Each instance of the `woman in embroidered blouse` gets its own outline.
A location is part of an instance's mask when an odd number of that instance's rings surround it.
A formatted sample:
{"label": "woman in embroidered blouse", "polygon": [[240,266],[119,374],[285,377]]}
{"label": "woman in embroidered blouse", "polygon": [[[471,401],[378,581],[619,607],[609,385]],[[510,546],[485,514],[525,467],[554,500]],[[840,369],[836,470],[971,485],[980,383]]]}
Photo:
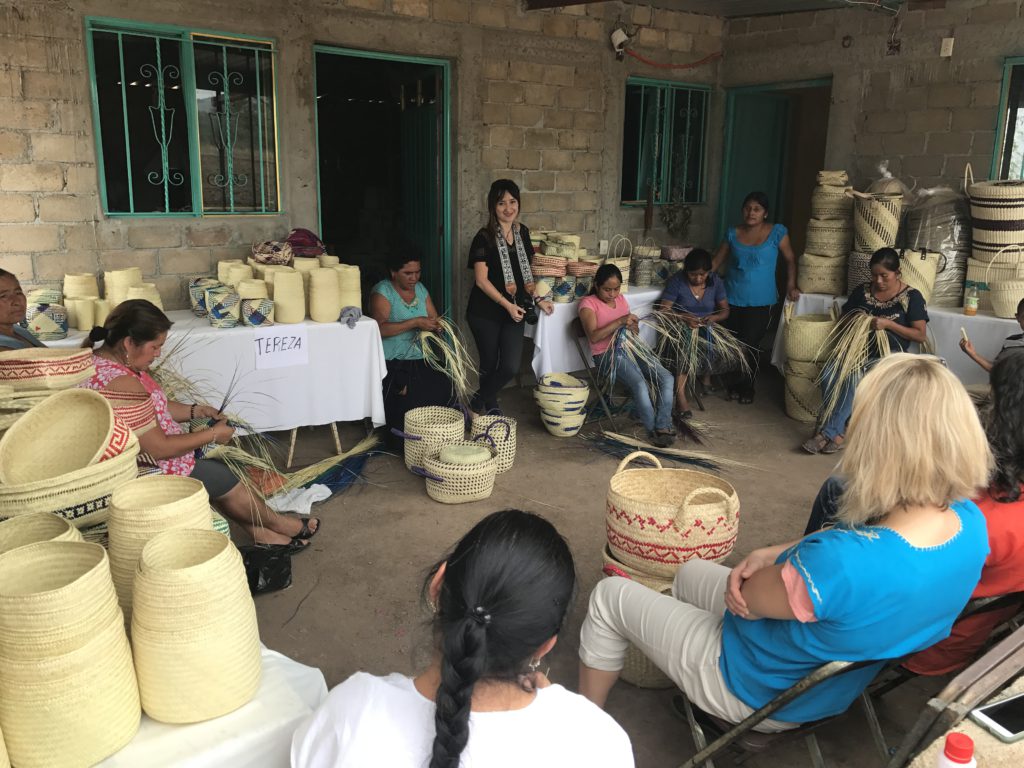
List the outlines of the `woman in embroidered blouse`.
{"label": "woman in embroidered blouse", "polygon": [[34,347],[46,347],[43,343],[39,341],[28,331],[19,325],[25,318],[27,306],[26,297],[16,276],[6,270],[0,269],[0,351],[14,349],[20,349]]}
{"label": "woman in embroidered blouse", "polygon": [[[872,329],[885,331],[892,350],[906,352],[911,342],[924,343],[927,339],[928,315],[923,294],[901,281],[900,255],[893,248],[883,248],[875,252],[869,261],[872,279],[854,289],[843,307],[840,322],[856,310],[873,316]],[[820,426],[819,431],[801,446],[806,452],[830,454],[842,449],[846,428],[853,406],[853,395],[860,377],[854,376],[847,379],[832,411]],[[836,383],[827,368],[822,383],[823,395],[826,399]],[[866,369],[874,365],[882,355],[872,340],[870,355]]]}
{"label": "woman in embroidered blouse", "polygon": [[452,382],[446,375],[429,367],[424,361],[419,336],[420,331],[434,331],[438,329],[437,311],[427,290],[421,283],[421,259],[417,247],[403,243],[387,258],[390,279],[380,281],[372,288],[369,306],[371,315],[380,327],[388,373],[383,382],[385,413],[388,427],[403,430],[405,413],[412,408],[436,405],[448,405],[452,399]]}
{"label": "woman in embroidered blouse", "polygon": [[[839,469],[847,484],[837,525],[794,542],[756,550],[732,569],[712,562],[692,559],[678,569],[670,597],[625,578],[601,580],[591,595],[589,612],[581,630],[579,691],[602,707],[622,667],[630,642],[666,672],[701,710],[736,724],[827,661],[868,661],[903,657],[946,637],[978,581],[988,550],[984,516],[971,499],[987,482],[993,458],[972,402],[957,378],[936,357],[898,353],[885,358],[864,379],[856,394],[846,454]],[[756,728],[763,732],[779,731],[845,711],[885,663],[881,661],[835,677],[793,700]]]}
{"label": "woman in embroidered blouse", "polygon": [[[93,352],[96,374],[82,386],[96,390],[116,403],[147,400],[152,407],[149,428],[131,424],[139,438],[141,453],[156,463],[162,473],[191,476],[203,482],[214,506],[223,514],[246,530],[258,544],[281,545],[291,552],[302,551],[319,528],[320,520],[280,515],[251,493],[222,462],[194,457],[194,451],[214,443],[225,444],[233,438],[234,430],[213,406],[172,402],[147,371],[160,354],[172,322],[153,304],[144,300],[127,300],[111,311],[103,326],[94,327],[82,346],[91,348],[100,340],[104,344]],[[195,418],[216,419],[212,428],[192,433],[184,432],[179,422],[187,422]]]}
{"label": "woman in embroidered blouse", "polygon": [[471,291],[466,313],[467,322],[474,337],[480,359],[480,384],[470,406],[474,412],[482,413],[498,409],[498,393],[518,372],[521,360],[524,331],[525,306],[535,304],[548,315],[554,310],[551,301],[537,301],[535,294],[535,284],[530,266],[530,259],[534,252],[528,228],[519,222],[520,191],[515,182],[501,178],[493,183],[488,194],[488,224],[478,232],[471,244],[468,265],[474,274],[474,285]]}
{"label": "woman in embroidered blouse", "polygon": [[763,192],[752,192],[744,199],[742,207],[743,223],[729,229],[726,238],[714,255],[713,268],[716,272],[726,262],[729,269],[725,276],[725,287],[730,303],[730,315],[725,324],[751,351],[749,373],[741,373],[733,377],[729,387],[729,397],[738,399],[741,404],[751,404],[754,397],[754,384],[757,368],[757,351],[770,322],[771,308],[778,300],[775,275],[778,258],[781,253],[786,265],[786,294],[792,300],[796,300],[800,293],[796,285],[796,261],[785,225],[768,223],[769,202]]}

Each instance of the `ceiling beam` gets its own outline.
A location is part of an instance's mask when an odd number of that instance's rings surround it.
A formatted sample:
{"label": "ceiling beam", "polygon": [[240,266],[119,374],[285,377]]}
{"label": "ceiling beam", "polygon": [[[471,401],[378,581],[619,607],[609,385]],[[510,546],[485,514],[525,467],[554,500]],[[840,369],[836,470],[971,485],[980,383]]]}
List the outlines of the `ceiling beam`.
{"label": "ceiling beam", "polygon": [[592,4],[598,2],[604,2],[607,0],[525,0],[526,10],[540,10],[575,5]]}

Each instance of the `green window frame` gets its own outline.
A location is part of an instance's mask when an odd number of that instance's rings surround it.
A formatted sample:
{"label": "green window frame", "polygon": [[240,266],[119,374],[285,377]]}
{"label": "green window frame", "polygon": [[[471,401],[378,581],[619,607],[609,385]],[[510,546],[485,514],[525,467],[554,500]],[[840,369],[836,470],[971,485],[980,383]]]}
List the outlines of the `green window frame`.
{"label": "green window frame", "polygon": [[123,19],[86,18],[86,37],[100,194],[105,216],[194,217],[210,215],[275,215],[281,213],[276,80],[276,52],[274,40],[172,26],[144,24]]}
{"label": "green window frame", "polygon": [[1004,60],[1003,74],[993,154],[989,177],[993,179],[1024,179],[1024,57],[1011,57]]}
{"label": "green window frame", "polygon": [[652,191],[654,204],[684,203],[691,204],[706,204],[706,151],[710,105],[710,86],[698,85],[634,77],[626,80],[620,200],[623,206],[644,205]]}

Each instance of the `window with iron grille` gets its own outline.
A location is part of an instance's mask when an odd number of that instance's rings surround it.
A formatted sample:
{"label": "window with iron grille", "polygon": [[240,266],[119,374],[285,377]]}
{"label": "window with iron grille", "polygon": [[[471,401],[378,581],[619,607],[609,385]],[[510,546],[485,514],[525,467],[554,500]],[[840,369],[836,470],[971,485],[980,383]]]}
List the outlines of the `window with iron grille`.
{"label": "window with iron grille", "polygon": [[111,20],[88,19],[87,35],[92,83],[92,104],[103,206],[106,214],[152,216],[275,213],[279,208],[273,43],[168,27],[158,27]]}
{"label": "window with iron grille", "polygon": [[1024,179],[1024,58],[1014,57],[1005,61],[1002,89],[1001,107],[997,141],[992,170],[992,178],[1019,180]]}
{"label": "window with iron grille", "polygon": [[706,199],[705,162],[706,134],[710,89],[706,87],[630,77],[626,85],[626,93],[622,159],[621,200],[623,204],[644,204],[650,196],[655,204],[676,203],[703,203]]}

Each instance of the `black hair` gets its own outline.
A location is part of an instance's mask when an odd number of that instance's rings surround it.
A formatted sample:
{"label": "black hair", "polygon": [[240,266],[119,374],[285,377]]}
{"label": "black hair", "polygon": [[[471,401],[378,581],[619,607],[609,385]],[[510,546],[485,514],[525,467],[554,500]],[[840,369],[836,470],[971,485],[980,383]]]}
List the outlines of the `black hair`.
{"label": "black hair", "polygon": [[121,302],[110,312],[102,326],[95,326],[83,342],[82,347],[92,348],[96,342],[102,341],[106,347],[114,347],[128,337],[138,346],[154,340],[170,329],[172,323],[162,311],[148,300],[140,299],[132,299]]}
{"label": "black hair", "polygon": [[872,255],[869,261],[869,268],[877,265],[881,265],[887,270],[893,272],[901,272],[901,258],[899,252],[893,248],[889,247],[884,247],[875,251]]}
{"label": "black hair", "polygon": [[1024,350],[1012,349],[998,356],[991,370],[992,406],[987,425],[987,434],[996,462],[996,467],[990,487],[993,498],[1001,502],[1013,502],[1019,500],[1021,493],[1020,485],[1024,480]]}
{"label": "black hair", "polygon": [[765,210],[766,217],[770,209],[768,197],[764,192],[758,191],[753,191],[746,195],[741,205],[741,211],[748,203],[752,202],[756,203]]}
{"label": "black hair", "polygon": [[1024,311],[1024,297],[1019,302],[1016,309],[1015,315],[1019,317]]}
{"label": "black hair", "polygon": [[711,255],[707,250],[699,248],[695,248],[688,253],[684,260],[684,272],[690,272],[700,270],[705,270],[710,271],[712,268],[712,259]]}
{"label": "black hair", "polygon": [[513,181],[509,179],[498,179],[492,183],[487,198],[488,222],[486,230],[492,242],[496,243],[501,233],[495,210],[498,202],[507,192],[521,205],[521,195],[519,186]]}
{"label": "black hair", "polygon": [[0,268],[0,279],[7,278],[11,278],[17,281],[18,280],[17,276],[13,273],[4,269]]}
{"label": "black hair", "polygon": [[622,278],[622,274],[619,268],[613,264],[604,264],[599,267],[594,276],[591,284],[590,295],[596,295],[598,289],[609,279],[613,277],[618,279],[621,286]]}
{"label": "black hair", "polygon": [[408,263],[413,261],[422,262],[422,250],[420,246],[408,239],[402,239],[392,244],[385,260],[385,265],[391,274],[399,271]]}
{"label": "black hair", "polygon": [[[441,654],[441,682],[436,693],[435,734],[429,768],[457,768],[469,737],[469,719],[474,685],[483,680],[516,681],[527,671],[532,655],[548,640],[559,633],[575,595],[576,581],[574,562],[567,543],[550,522],[537,515],[513,509],[493,513],[479,522],[461,539],[447,558],[434,621]],[[440,566],[438,562],[425,583],[425,591]]]}

